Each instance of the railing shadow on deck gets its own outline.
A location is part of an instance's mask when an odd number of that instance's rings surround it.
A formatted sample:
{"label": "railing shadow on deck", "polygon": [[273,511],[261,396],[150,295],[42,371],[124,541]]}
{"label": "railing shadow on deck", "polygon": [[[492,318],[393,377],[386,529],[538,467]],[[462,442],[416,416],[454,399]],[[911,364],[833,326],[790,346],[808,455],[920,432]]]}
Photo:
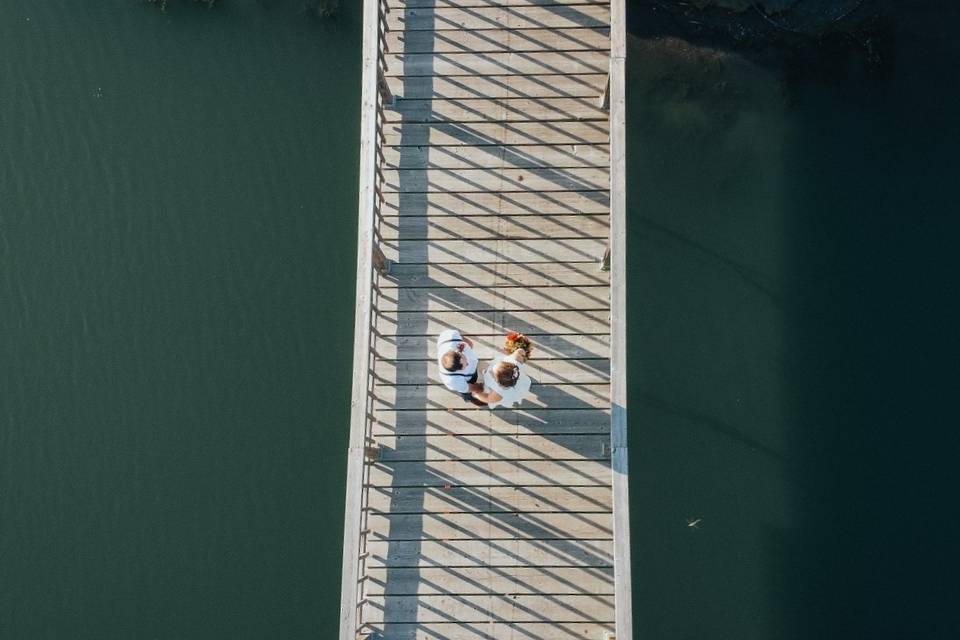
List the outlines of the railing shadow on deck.
{"label": "railing shadow on deck", "polygon": [[[482,488],[461,487],[460,497],[449,502],[450,513],[472,513],[503,537],[488,539],[489,551],[518,562],[527,561],[510,548],[514,538],[529,540],[530,546],[561,564],[566,561],[596,572],[601,580],[610,579],[609,590],[601,593],[579,593],[580,586],[563,577],[558,567],[544,566],[542,572],[571,593],[542,595],[570,612],[571,620],[546,619],[535,609],[518,605],[515,594],[493,592],[469,576],[468,567],[437,565],[490,599],[481,606],[476,599],[454,594],[450,596],[468,611],[475,611],[475,619],[454,619],[440,607],[429,608],[434,617],[476,631],[476,638],[491,638],[483,628],[489,623],[495,600],[502,600],[526,620],[545,624],[547,630],[536,633],[518,626],[512,630],[533,640],[579,636],[563,623],[592,618],[559,595],[579,595],[612,605],[612,575],[607,574],[613,563],[611,555],[599,553],[589,540],[568,539],[549,522],[549,517],[526,511],[522,519],[510,516],[515,513],[509,503],[491,498]],[[382,585],[371,581],[366,587],[367,591],[377,584],[384,592],[382,611],[373,612],[371,603],[364,604],[365,611],[383,622],[365,627],[376,638],[412,637],[410,622],[404,621],[410,597],[420,595],[391,591],[394,582],[409,583],[414,571],[417,584],[437,588],[420,571],[429,568],[429,559],[421,553],[424,542],[439,544],[451,552],[458,552],[457,538],[431,538],[425,531],[437,524],[446,526],[450,535],[473,536],[474,531],[457,524],[456,518],[427,511],[422,505],[406,506],[410,511],[387,515],[392,533],[395,521],[403,520],[403,537],[389,535],[384,539],[368,538],[367,547],[370,558],[378,561],[377,550],[382,548],[386,558],[399,557],[418,558],[410,566],[386,564]],[[431,127],[455,139],[457,144],[484,147],[495,145],[495,138],[470,125],[444,122],[416,123],[399,122],[392,125],[399,131],[399,162],[395,185],[383,179],[384,191],[396,190],[396,207],[408,221],[396,227],[396,241],[382,240],[382,244],[395,250],[401,264],[408,248],[424,245],[442,255],[443,259],[431,260],[428,250],[425,261],[435,264],[456,263],[459,257],[444,240],[430,240],[431,220],[428,216],[428,199],[418,197],[432,188],[423,174],[402,169],[405,155],[413,152],[423,133],[418,127]],[[445,475],[431,464],[430,458],[446,453],[442,439],[428,435],[432,413],[446,412],[447,404],[428,399],[428,388],[425,384],[413,395],[408,395],[404,408],[377,401],[374,391],[374,411],[402,411],[405,424],[412,428],[404,437],[415,437],[418,424],[423,438],[404,448],[403,459],[392,459],[394,451],[384,448],[376,468],[391,475],[393,488],[404,488],[413,476],[432,486],[450,487],[458,478]],[[496,317],[499,329],[522,325],[522,318],[502,308],[523,303],[511,297],[525,288],[521,280],[515,283],[516,291],[501,286],[502,305],[466,295],[453,296],[440,283],[427,281],[423,289],[429,290],[428,300],[467,318]],[[523,144],[532,145],[542,141],[525,133],[525,128],[511,122],[502,122],[504,128],[513,132],[522,143],[503,152],[501,168],[489,169],[478,163],[470,170],[496,175],[519,193],[526,187],[518,180],[504,177],[503,168],[527,166],[537,159],[523,152]],[[377,288],[377,299],[390,303],[397,314],[405,316],[404,331],[416,335],[427,335],[434,311],[420,308],[399,295],[390,300],[391,288]],[[605,186],[581,180],[575,171],[550,166],[536,175],[563,188],[563,192],[578,192],[599,203],[606,199]],[[529,458],[507,458],[490,453],[479,459],[459,459],[462,463],[480,472],[488,462],[499,461],[522,470],[535,481],[550,483],[552,478],[536,473],[537,451],[528,451]],[[609,469],[609,454],[598,454],[570,449],[569,459],[554,457],[549,460],[558,468],[565,469],[585,483],[593,482],[595,477],[578,469],[578,463],[585,460]],[[596,410],[594,404],[563,391],[557,386],[551,392],[551,408]],[[539,423],[542,436],[550,439],[550,415],[546,409],[513,410],[519,426],[524,419]],[[484,184],[452,169],[438,168],[442,173],[459,182],[464,191],[451,191],[470,200],[470,193],[484,193]],[[403,371],[410,379],[427,381],[435,360],[410,360]],[[509,566],[492,566],[493,573],[513,581],[516,590],[538,591],[536,586],[511,573]],[[566,237],[548,239],[557,243],[584,238],[575,225],[566,224]],[[593,262],[599,256],[581,251],[576,243],[568,242],[566,246],[583,262]],[[503,203],[521,210],[528,205],[508,192],[501,196]],[[580,359],[586,369],[609,356],[597,352]],[[462,245],[484,250],[489,239],[460,239]],[[560,304],[546,285],[539,290],[547,306]],[[613,536],[609,527],[599,527],[597,541],[607,541]],[[549,260],[551,256],[532,247],[528,251],[535,260]],[[563,201],[547,192],[539,196],[558,207],[563,207]],[[556,133],[564,128],[559,123],[543,122],[544,130]],[[607,308],[608,301],[598,297],[592,301],[596,311]],[[483,556],[464,559],[480,567],[488,567]],[[489,474],[490,482],[510,483],[510,478]],[[475,428],[493,435],[498,432],[477,422]],[[576,10],[566,6],[557,8],[567,15],[576,17]],[[469,110],[469,100],[485,97],[477,95],[459,101]],[[612,612],[610,619],[596,621],[612,630]],[[519,224],[527,233],[535,234],[535,226]],[[454,64],[454,59],[445,60],[443,54],[436,54],[433,59]],[[522,123],[523,113],[515,111],[509,116]],[[542,108],[550,104],[544,99],[531,99]],[[504,75],[512,72],[510,65],[499,65]],[[582,486],[574,484],[569,489],[574,497]],[[552,504],[558,513],[566,511],[561,504]],[[568,324],[570,334],[577,333],[577,327]],[[366,519],[378,514],[368,508]],[[569,444],[556,435],[556,444]],[[424,77],[417,77],[416,81],[422,89]],[[379,218],[381,226],[387,221],[382,212]],[[547,74],[557,70],[546,67],[542,71]],[[501,64],[494,58],[488,58],[490,64]],[[501,90],[509,90],[509,85],[502,82]],[[465,286],[469,287],[470,278],[464,277]],[[483,113],[476,112],[475,117],[482,120]],[[563,336],[557,341],[562,351]],[[546,88],[546,81],[534,80]],[[480,269],[491,269],[490,265],[480,265]],[[398,112],[403,114],[401,97]],[[598,286],[603,287],[602,279],[598,277]],[[449,215],[458,215],[451,208]],[[421,626],[414,620],[413,628]],[[489,214],[499,215],[499,209]],[[565,284],[557,279],[555,285]]]}
{"label": "railing shadow on deck", "polygon": [[[594,548],[612,535],[608,529],[599,534],[607,537],[593,540],[558,539],[556,529],[539,520],[536,513],[525,514],[529,520],[522,527],[506,528],[501,521],[514,509],[510,503],[493,500],[479,488],[462,487],[460,498],[449,501],[447,512],[418,514],[442,526],[448,520],[453,530],[442,539],[413,531],[412,535],[444,547],[456,560],[456,564],[440,563],[430,557],[415,557],[409,567],[395,566],[384,581],[375,583],[379,591],[388,595],[384,600],[387,605],[376,613],[384,622],[369,627],[376,632],[372,637],[393,638],[398,623],[408,632],[411,624],[437,632],[434,626],[391,616],[391,601],[398,605],[416,600],[424,609],[429,607],[430,595],[444,595],[447,606],[428,608],[433,618],[454,623],[475,631],[478,638],[487,638],[485,629],[490,621],[490,610],[502,605],[516,611],[525,622],[538,622],[550,630],[544,636],[527,633],[527,637],[547,639],[574,638],[580,635],[562,627],[562,623],[594,619],[595,615],[581,607],[585,605],[611,608],[613,586],[611,554],[598,554]],[[487,541],[489,552],[503,557],[497,566],[489,566],[489,556],[473,555],[463,549],[461,540],[475,536],[474,530],[456,529],[456,513],[476,514],[479,520],[487,519],[499,532]],[[530,544],[548,559],[535,575],[536,583],[525,580],[522,572],[508,565],[530,563],[529,556],[516,554],[510,537],[530,538]],[[537,594],[540,599],[563,609],[567,617],[563,619],[541,613],[542,609],[517,603],[517,594]],[[418,478],[420,484],[445,487],[457,479],[427,470],[432,476],[426,479]],[[489,568],[488,582],[491,576],[502,580],[499,589],[491,589],[489,584],[471,575],[471,569]],[[416,589],[409,589],[410,578],[405,575],[401,586],[392,587],[391,580],[396,574],[413,570],[416,575]],[[581,581],[575,582],[565,576],[564,564],[582,567]],[[460,611],[474,612],[474,617],[454,616],[444,610],[458,605]],[[413,540],[396,539],[386,543],[392,547],[421,543]],[[581,582],[585,576],[595,580],[592,590]],[[542,580],[550,580],[550,593],[543,594]],[[452,581],[457,585],[455,594],[447,592]],[[382,463],[385,468],[395,470],[398,464]],[[407,515],[394,513],[390,517],[395,520]],[[374,559],[386,563],[387,557],[377,558],[374,550]],[[400,488],[404,482],[401,475],[396,485]],[[579,488],[569,488],[574,495]]]}

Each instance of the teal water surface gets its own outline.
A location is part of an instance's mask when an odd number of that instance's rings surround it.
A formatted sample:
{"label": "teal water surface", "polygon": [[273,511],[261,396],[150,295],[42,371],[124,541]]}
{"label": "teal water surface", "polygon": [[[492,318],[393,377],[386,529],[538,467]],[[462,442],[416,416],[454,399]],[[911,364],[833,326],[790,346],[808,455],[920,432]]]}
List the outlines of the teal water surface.
{"label": "teal water surface", "polygon": [[0,390],[0,637],[13,640],[51,638],[331,638],[336,631],[346,435],[349,403],[355,253],[359,14],[348,6],[335,22],[321,22],[299,13],[295,3],[228,2],[214,9],[172,1],[166,13],[137,1],[24,3],[0,1]]}

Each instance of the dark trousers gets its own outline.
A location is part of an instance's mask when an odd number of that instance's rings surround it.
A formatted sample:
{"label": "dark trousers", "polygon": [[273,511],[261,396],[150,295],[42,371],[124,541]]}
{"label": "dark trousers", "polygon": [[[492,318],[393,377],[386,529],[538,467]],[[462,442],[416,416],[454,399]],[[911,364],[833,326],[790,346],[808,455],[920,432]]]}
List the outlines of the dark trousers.
{"label": "dark trousers", "polygon": [[[469,402],[477,406],[486,406],[488,404],[473,397],[472,393],[468,391],[468,392],[460,394],[464,401]],[[468,384],[475,384],[478,379],[478,371],[475,371],[472,377],[467,380]]]}

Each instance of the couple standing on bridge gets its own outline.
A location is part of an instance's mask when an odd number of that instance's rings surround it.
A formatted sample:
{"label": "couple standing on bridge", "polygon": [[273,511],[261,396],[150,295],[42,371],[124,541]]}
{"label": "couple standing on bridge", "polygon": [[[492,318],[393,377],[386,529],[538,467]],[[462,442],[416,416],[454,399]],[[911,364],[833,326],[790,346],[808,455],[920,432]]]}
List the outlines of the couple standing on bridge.
{"label": "couple standing on bridge", "polygon": [[[508,335],[504,354],[500,354],[494,358],[482,373],[478,371],[479,360],[473,350],[475,343],[456,329],[447,329],[438,336],[437,347],[438,364],[440,377],[447,388],[461,395],[464,400],[479,406],[486,406],[492,409],[498,406],[510,407],[523,401],[530,389],[531,381],[523,369],[531,349],[531,341],[521,334],[513,333]],[[477,381],[482,377],[482,383]]]}

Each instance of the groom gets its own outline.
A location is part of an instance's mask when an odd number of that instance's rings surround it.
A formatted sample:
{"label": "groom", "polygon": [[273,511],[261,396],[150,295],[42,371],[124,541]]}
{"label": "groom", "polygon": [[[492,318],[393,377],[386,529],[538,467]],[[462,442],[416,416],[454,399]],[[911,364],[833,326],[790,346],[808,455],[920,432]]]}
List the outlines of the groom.
{"label": "groom", "polygon": [[456,329],[449,329],[442,332],[438,338],[437,347],[439,374],[441,380],[447,388],[459,394],[466,401],[479,406],[486,406],[485,402],[478,400],[473,394],[483,392],[483,384],[478,384],[478,359],[473,350],[473,343],[470,339],[465,337]]}

